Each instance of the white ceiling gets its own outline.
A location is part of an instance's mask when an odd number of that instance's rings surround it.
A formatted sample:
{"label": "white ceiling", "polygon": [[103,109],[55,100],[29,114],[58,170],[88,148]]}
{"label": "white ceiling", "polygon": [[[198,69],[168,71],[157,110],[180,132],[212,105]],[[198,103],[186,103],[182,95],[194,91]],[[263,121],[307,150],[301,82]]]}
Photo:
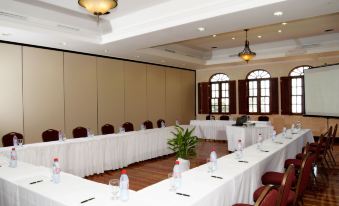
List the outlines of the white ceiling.
{"label": "white ceiling", "polygon": [[[1,0],[0,15],[0,40],[9,41],[102,55],[195,69],[217,64],[240,62],[239,58],[232,56],[242,50],[241,45],[237,44],[233,45],[221,42],[221,48],[208,52],[204,51],[209,45],[202,46],[199,42],[192,40],[188,47],[185,43],[175,44],[173,43],[209,36],[213,34],[236,33],[245,28],[265,28],[285,22],[290,22],[289,27],[297,20],[310,18],[339,12],[339,0],[235,0],[215,0],[211,1],[201,0],[120,0],[118,7],[108,15],[101,18],[99,24],[94,16],[88,14],[86,10],[78,5],[76,0]],[[339,51],[339,36],[337,28],[332,33],[326,34],[314,33],[310,35],[302,35],[304,28],[299,28],[299,36],[287,35],[282,39],[271,37],[271,40],[253,41],[251,48],[258,53],[256,59],[263,59],[290,56],[303,54],[335,51]],[[157,46],[170,44],[181,52],[173,53],[162,50]],[[283,11],[284,15],[277,17],[272,15],[276,11]],[[316,44],[321,46],[305,48],[304,44]],[[205,27],[206,31],[200,32],[196,29],[201,26]],[[323,29],[323,25],[311,25],[319,28]]]}

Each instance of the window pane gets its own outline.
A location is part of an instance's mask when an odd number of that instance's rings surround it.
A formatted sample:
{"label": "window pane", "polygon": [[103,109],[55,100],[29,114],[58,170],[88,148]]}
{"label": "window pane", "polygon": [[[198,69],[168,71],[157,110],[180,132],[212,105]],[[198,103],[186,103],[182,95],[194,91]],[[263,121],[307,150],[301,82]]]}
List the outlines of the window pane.
{"label": "window pane", "polygon": [[297,105],[297,112],[300,113],[302,112],[302,106],[301,105]]}
{"label": "window pane", "polygon": [[258,94],[257,95],[257,90],[256,88],[253,92],[253,96],[257,96]]}
{"label": "window pane", "polygon": [[297,95],[302,95],[302,87],[297,87]]}
{"label": "window pane", "polygon": [[249,96],[253,96],[253,90],[251,88],[249,91]]}
{"label": "window pane", "polygon": [[226,83],[222,83],[222,90],[226,90]]}
{"label": "window pane", "polygon": [[270,112],[269,105],[266,105],[266,109],[265,112],[269,113]]}
{"label": "window pane", "polygon": [[266,92],[264,91],[267,90],[262,88],[261,91],[261,96],[265,96]]}
{"label": "window pane", "polygon": [[258,110],[257,109],[257,105],[253,105],[253,112],[257,112]]}
{"label": "window pane", "polygon": [[222,97],[226,97],[226,91],[224,89],[222,92]]}
{"label": "window pane", "polygon": [[301,103],[302,99],[301,96],[297,96],[297,104],[300,105],[301,105],[302,101]]}
{"label": "window pane", "polygon": [[297,104],[297,100],[296,96],[292,96],[292,104]]}
{"label": "window pane", "polygon": [[299,78],[297,80],[297,86],[302,86],[302,82],[301,84],[302,80],[303,79]]}
{"label": "window pane", "polygon": [[292,105],[292,112],[295,113],[297,112],[297,106],[296,105]]}
{"label": "window pane", "polygon": [[296,87],[292,87],[292,95],[297,95],[297,88]]}
{"label": "window pane", "polygon": [[296,87],[297,86],[296,83],[296,79],[294,77],[292,80],[292,87]]}

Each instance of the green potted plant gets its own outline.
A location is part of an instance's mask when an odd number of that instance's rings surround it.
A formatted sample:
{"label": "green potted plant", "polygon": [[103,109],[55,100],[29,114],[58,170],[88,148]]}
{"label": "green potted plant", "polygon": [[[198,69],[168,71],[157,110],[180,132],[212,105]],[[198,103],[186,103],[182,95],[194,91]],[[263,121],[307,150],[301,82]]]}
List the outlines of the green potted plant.
{"label": "green potted plant", "polygon": [[174,138],[168,140],[169,149],[176,153],[176,157],[177,157],[180,163],[180,165],[181,171],[185,171],[189,169],[190,168],[190,164],[189,159],[195,156],[196,154],[196,147],[198,142],[198,138],[192,134],[195,129],[195,127],[190,130],[187,128],[185,129],[176,124],[175,128],[176,132],[171,132],[174,136]]}

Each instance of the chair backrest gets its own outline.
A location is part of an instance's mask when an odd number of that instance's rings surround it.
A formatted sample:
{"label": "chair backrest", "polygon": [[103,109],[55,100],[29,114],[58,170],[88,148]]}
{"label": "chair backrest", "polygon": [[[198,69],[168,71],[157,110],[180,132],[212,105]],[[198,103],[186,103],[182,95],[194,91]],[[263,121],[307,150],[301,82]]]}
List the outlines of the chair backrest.
{"label": "chair backrest", "polygon": [[207,115],[206,118],[206,120],[215,120],[215,116],[211,115]]}
{"label": "chair backrest", "polygon": [[229,120],[230,118],[230,117],[226,115],[222,115],[221,117],[220,115],[220,120]]}
{"label": "chair backrest", "polygon": [[266,185],[263,191],[258,198],[255,204],[255,206],[275,206],[277,202],[277,200],[279,193],[274,187],[273,185]]}
{"label": "chair backrest", "polygon": [[58,141],[59,139],[59,131],[58,131],[54,129],[49,129],[45,131],[42,134],[42,138],[43,142]]}
{"label": "chair backrest", "polygon": [[267,116],[259,116],[258,119],[258,121],[269,121],[269,117]]}
{"label": "chair backrest", "polygon": [[114,126],[110,124],[106,124],[101,127],[101,131],[103,135],[110,134],[114,134]]}
{"label": "chair backrest", "polygon": [[157,122],[158,129],[159,128],[160,128],[163,126],[161,125],[163,121],[165,124],[165,120],[161,119],[160,118]]}
{"label": "chair backrest", "polygon": [[147,120],[143,123],[146,129],[153,129],[153,123],[151,121]]}
{"label": "chair backrest", "polygon": [[87,135],[87,129],[83,127],[79,126],[80,127],[76,127],[74,130],[73,128],[73,138],[76,138],[87,137],[88,133]]}
{"label": "chair backrest", "polygon": [[313,163],[315,160],[315,155],[313,154],[308,153],[305,157],[302,162],[300,171],[296,187],[296,197],[294,201],[294,205],[298,205],[296,204],[299,198],[300,199],[301,199],[304,193],[309,182],[312,169]]}
{"label": "chair backrest", "polygon": [[126,132],[134,131],[134,127],[132,123],[128,122],[126,122],[121,126],[125,129],[125,133]]}
{"label": "chair backrest", "polygon": [[23,139],[23,135],[19,133],[15,132],[11,132],[7,134],[2,137],[2,141],[3,147],[6,147],[13,146],[13,137],[15,136],[19,139]]}
{"label": "chair backrest", "polygon": [[277,201],[277,206],[287,206],[288,196],[292,186],[293,181],[295,177],[295,169],[293,164],[290,164],[283,177],[283,179],[280,187],[279,188],[279,195]]}
{"label": "chair backrest", "polygon": [[334,145],[337,132],[337,130],[338,124],[336,124],[333,130],[332,136],[330,142],[330,148],[334,149],[333,148],[333,144]]}

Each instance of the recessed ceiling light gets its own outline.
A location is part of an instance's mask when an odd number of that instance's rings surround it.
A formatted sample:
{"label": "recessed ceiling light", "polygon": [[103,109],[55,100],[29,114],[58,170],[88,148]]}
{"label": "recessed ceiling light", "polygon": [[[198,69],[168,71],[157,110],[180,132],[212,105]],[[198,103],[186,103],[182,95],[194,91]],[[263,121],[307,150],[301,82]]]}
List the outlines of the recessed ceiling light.
{"label": "recessed ceiling light", "polygon": [[274,12],[274,15],[277,16],[282,16],[283,14],[283,12],[281,11],[278,11]]}
{"label": "recessed ceiling light", "polygon": [[278,33],[282,33],[282,30],[278,30]]}
{"label": "recessed ceiling light", "polygon": [[237,38],[233,37],[232,36],[232,40],[235,40]]}
{"label": "recessed ceiling light", "polygon": [[213,37],[214,38],[218,35],[215,34],[211,36]]}
{"label": "recessed ceiling light", "polygon": [[12,34],[10,33],[1,33],[2,36],[10,36]]}
{"label": "recessed ceiling light", "polygon": [[282,25],[285,26],[288,24],[285,22],[283,22]]}
{"label": "recessed ceiling light", "polygon": [[64,46],[68,44],[65,42],[60,42],[60,45]]}
{"label": "recessed ceiling light", "polygon": [[205,28],[203,27],[199,27],[198,30],[202,32],[203,31],[205,31]]}
{"label": "recessed ceiling light", "polygon": [[260,35],[257,36],[259,39],[263,37]]}

